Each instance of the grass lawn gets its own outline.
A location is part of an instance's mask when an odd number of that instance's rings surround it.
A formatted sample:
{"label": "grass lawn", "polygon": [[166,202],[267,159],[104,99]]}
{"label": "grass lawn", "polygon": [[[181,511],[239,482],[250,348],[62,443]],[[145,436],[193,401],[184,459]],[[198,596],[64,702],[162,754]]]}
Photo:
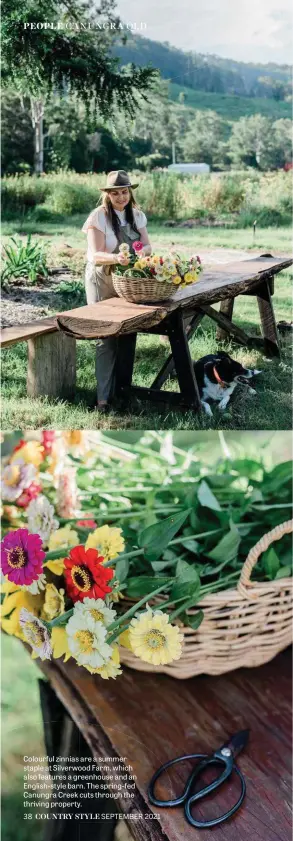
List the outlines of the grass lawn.
{"label": "grass lawn", "polygon": [[38,687],[38,678],[42,676],[37,667],[25,651],[19,640],[2,634],[1,644],[2,664],[2,814],[1,826],[2,830],[2,841],[40,841],[43,837],[44,827],[42,822],[33,820],[27,822],[23,818],[23,756],[29,752],[38,756],[47,754],[44,747]]}
{"label": "grass lawn", "polygon": [[[263,369],[257,380],[257,396],[251,397],[240,387],[224,415],[214,408],[214,416],[211,420],[202,412],[198,414],[188,411],[172,411],[165,407],[156,408],[136,402],[123,413],[114,411],[105,417],[91,411],[95,400],[94,342],[77,342],[77,356],[78,364],[76,397],[74,403],[51,401],[45,398],[32,400],[26,396],[26,342],[2,351],[2,382],[3,404],[2,425],[4,429],[18,428],[21,419],[23,428],[43,428],[174,429],[291,429],[291,356],[290,347],[283,346],[281,360],[267,360],[261,352],[230,344],[224,348],[246,366]],[[226,262],[235,248],[243,253],[238,259],[248,251],[255,253],[269,252],[277,255],[290,253],[290,228],[277,228],[257,229],[255,243],[250,229],[206,228],[189,229],[164,227],[153,222],[148,225],[153,247],[165,251],[173,242],[188,253],[195,251],[203,255],[204,262]],[[78,216],[46,222],[27,220],[20,224],[14,221],[3,223],[3,236],[15,233],[42,235],[51,243],[51,264],[67,262],[81,279],[83,272],[83,251],[85,238],[80,229],[85,216]],[[169,352],[169,346],[160,342],[158,337],[138,336],[135,372],[135,382],[139,385],[149,386]],[[290,300],[291,271],[285,271],[276,280],[274,302],[276,320],[290,320]],[[204,319],[191,343],[192,357],[198,358],[217,349],[215,328],[209,319]],[[260,333],[257,305],[254,298],[239,298],[235,306],[235,320],[245,329]],[[66,243],[75,249],[70,262],[62,256],[62,248]],[[166,385],[176,391],[176,379]],[[63,309],[75,306],[74,302],[69,302]]]}

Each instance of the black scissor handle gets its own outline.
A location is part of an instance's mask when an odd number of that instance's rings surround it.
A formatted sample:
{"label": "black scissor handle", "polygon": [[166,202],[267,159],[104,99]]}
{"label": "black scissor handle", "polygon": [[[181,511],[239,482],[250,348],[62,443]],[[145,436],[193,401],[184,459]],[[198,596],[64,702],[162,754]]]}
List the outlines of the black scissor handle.
{"label": "black scissor handle", "polygon": [[[183,804],[188,796],[190,790],[194,779],[198,774],[204,768],[209,757],[205,754],[191,754],[178,757],[162,765],[154,774],[148,786],[148,798],[153,805],[161,807],[176,806]],[[161,775],[171,767],[183,761],[193,760],[198,759],[203,760],[196,767],[188,778],[182,796],[175,799],[167,800],[162,800],[155,797],[154,790],[155,784]]]}
{"label": "black scissor handle", "polygon": [[[219,824],[227,820],[240,808],[246,793],[246,784],[243,776],[239,768],[232,761],[229,767],[221,774],[219,778],[209,785],[205,787],[189,798],[185,799],[184,808],[186,819],[192,825],[197,828],[208,828]],[[241,793],[238,800],[231,809],[219,817],[209,820],[203,821],[199,821],[192,817],[191,812],[191,808],[194,803],[204,798],[219,787],[230,775],[232,771],[236,772],[241,782]],[[212,764],[218,763],[219,759],[217,758],[213,758],[205,763],[205,767]],[[195,774],[193,780],[196,778],[197,774]]]}

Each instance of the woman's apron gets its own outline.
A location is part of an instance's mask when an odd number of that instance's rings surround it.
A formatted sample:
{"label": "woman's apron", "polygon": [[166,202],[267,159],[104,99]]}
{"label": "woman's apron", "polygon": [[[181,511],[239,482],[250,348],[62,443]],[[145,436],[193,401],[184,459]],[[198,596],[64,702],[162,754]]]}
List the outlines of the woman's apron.
{"label": "woman's apron", "polygon": [[[112,272],[115,267],[109,266],[98,266],[94,263],[88,261],[86,265],[85,276],[87,303],[89,304],[108,299],[117,296],[112,281]],[[120,227],[117,239],[117,245],[112,253],[118,254],[120,243],[128,243],[133,254],[133,242],[140,240],[140,234],[131,227],[130,222],[125,225]]]}
{"label": "woman's apron", "polygon": [[[96,350],[96,362],[97,396],[98,402],[107,402],[113,394],[114,388],[115,367],[117,351],[117,338],[111,336],[105,339],[101,339],[97,341]],[[85,276],[85,283],[87,303],[91,304],[117,296],[112,281],[112,266],[98,266],[94,263],[88,261],[86,265]],[[118,253],[120,243],[128,243],[133,254],[133,242],[140,239],[140,234],[135,231],[128,222],[126,225],[120,227],[117,239],[118,241],[113,253]]]}

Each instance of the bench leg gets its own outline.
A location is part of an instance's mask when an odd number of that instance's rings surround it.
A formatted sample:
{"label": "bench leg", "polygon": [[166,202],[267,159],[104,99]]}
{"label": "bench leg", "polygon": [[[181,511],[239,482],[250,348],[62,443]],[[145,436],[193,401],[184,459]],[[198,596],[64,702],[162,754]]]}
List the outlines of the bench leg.
{"label": "bench leg", "polygon": [[280,356],[280,352],[277,329],[271,297],[270,286],[269,281],[263,281],[257,289],[257,299],[261,321],[261,325],[265,352],[268,356]]}
{"label": "bench leg", "polygon": [[27,385],[27,394],[31,397],[46,395],[53,398],[70,399],[74,397],[76,376],[76,340],[60,332],[35,337],[28,340],[28,362]]}
{"label": "bench leg", "polygon": [[[234,307],[234,298],[228,298],[221,301],[220,309],[220,313],[225,316],[232,322],[233,311]],[[217,341],[225,341],[230,338],[229,333],[225,331],[222,327],[218,326],[216,336]]]}

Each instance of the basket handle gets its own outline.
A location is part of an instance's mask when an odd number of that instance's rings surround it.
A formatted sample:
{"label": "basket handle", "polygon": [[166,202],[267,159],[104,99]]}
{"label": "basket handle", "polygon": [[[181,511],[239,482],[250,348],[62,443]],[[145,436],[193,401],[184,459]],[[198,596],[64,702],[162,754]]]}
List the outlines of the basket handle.
{"label": "basket handle", "polygon": [[[249,593],[247,591],[254,586],[251,580],[251,574],[261,554],[275,541],[280,539],[285,534],[292,533],[293,529],[293,520],[289,520],[278,525],[273,529],[267,533],[251,548],[243,566],[238,584],[238,589],[241,594],[246,597]],[[271,581],[267,586],[271,590]]]}

